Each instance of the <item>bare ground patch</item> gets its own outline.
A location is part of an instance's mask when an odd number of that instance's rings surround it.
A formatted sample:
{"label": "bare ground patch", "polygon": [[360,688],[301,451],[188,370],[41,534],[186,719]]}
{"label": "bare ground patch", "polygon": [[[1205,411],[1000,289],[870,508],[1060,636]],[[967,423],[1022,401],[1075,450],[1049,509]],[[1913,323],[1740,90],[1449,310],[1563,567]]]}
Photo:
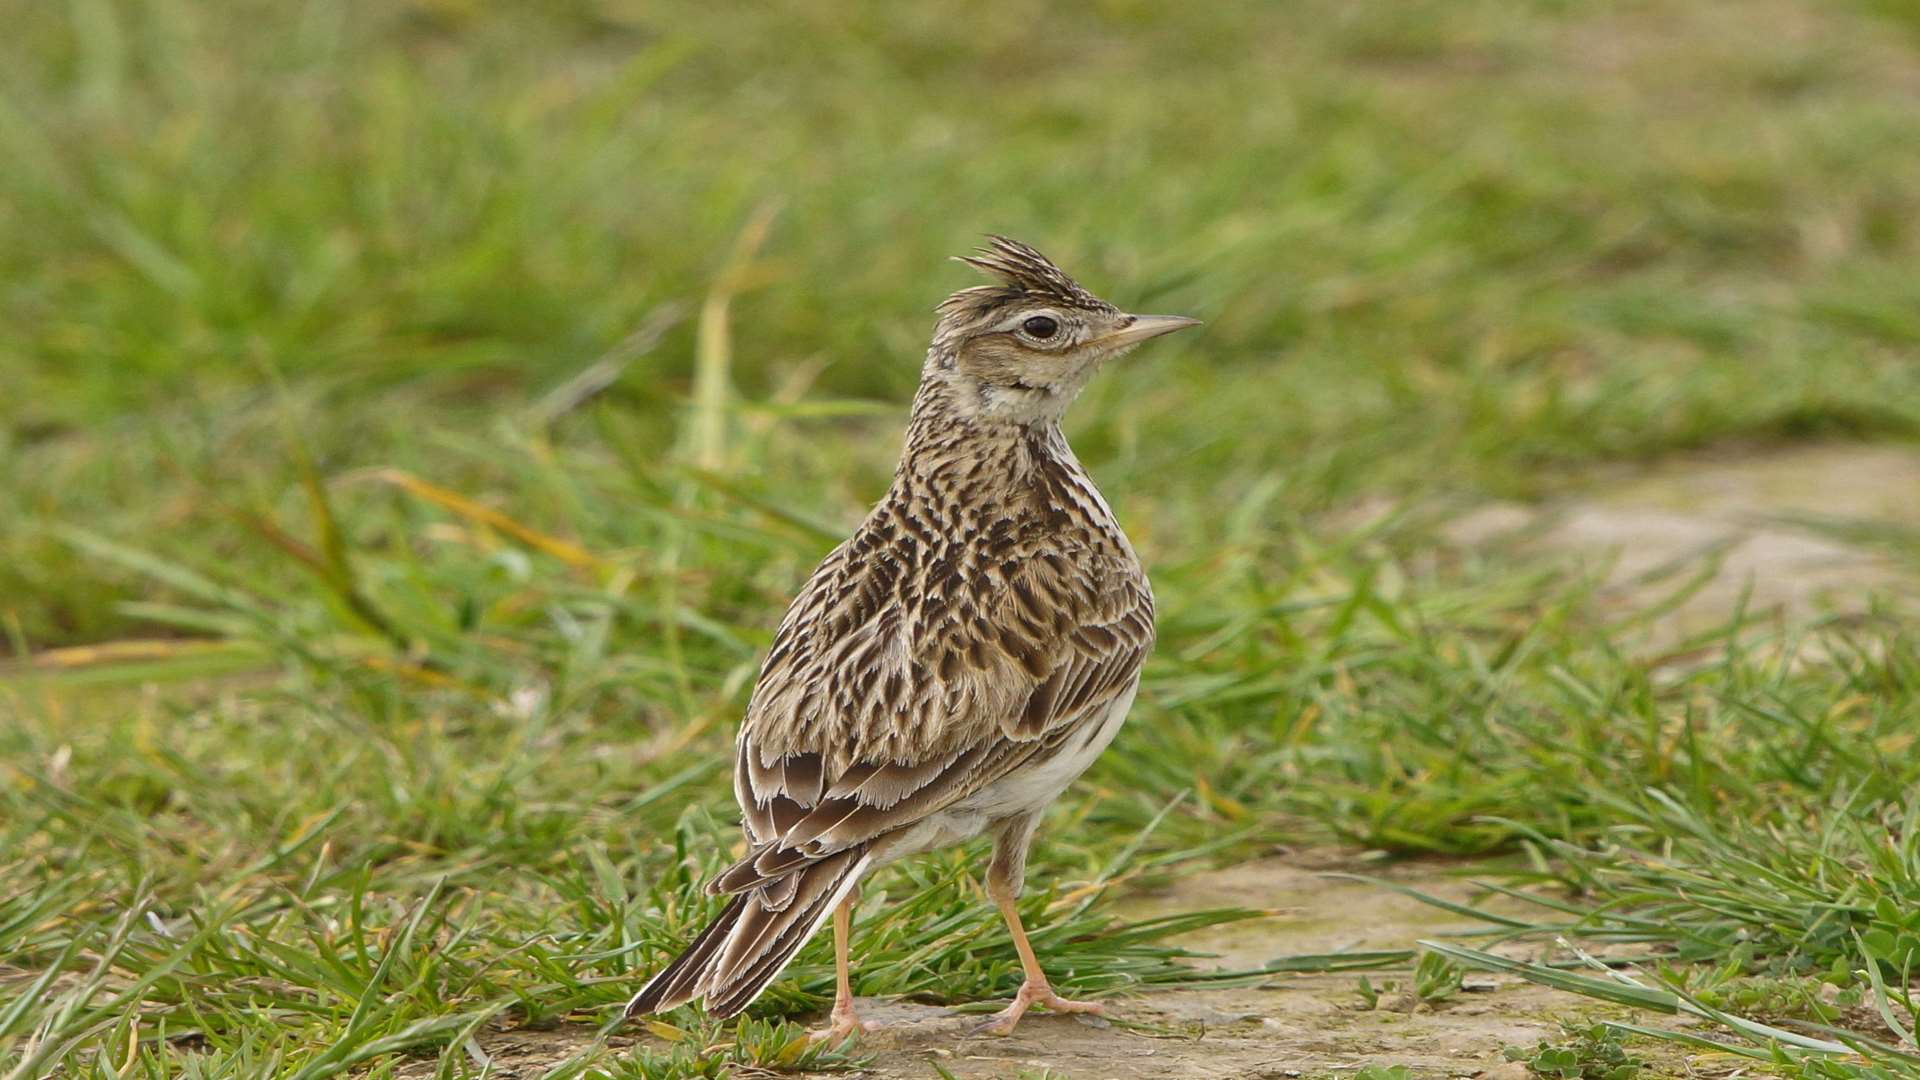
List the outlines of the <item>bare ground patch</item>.
{"label": "bare ground patch", "polygon": [[[1237,989],[1159,992],[1111,999],[1112,1021],[1031,1013],[1010,1039],[974,1034],[982,1015],[914,1003],[862,999],[862,1015],[887,1027],[863,1038],[857,1050],[870,1064],[857,1075],[882,1080],[937,1080],[935,1065],[962,1080],[1045,1075],[1062,1080],[1338,1077],[1367,1065],[1404,1066],[1419,1077],[1471,1077],[1502,1066],[1502,1048],[1559,1036],[1561,1019],[1594,1011],[1587,1003],[1514,979],[1473,976],[1468,989],[1435,1009],[1386,995],[1374,1009],[1363,1003],[1354,974],[1276,976],[1264,986]],[[1346,855],[1310,851],[1187,876],[1168,889],[1127,897],[1121,906],[1145,914],[1234,904],[1276,909],[1275,916],[1186,935],[1178,942],[1216,955],[1215,965],[1242,969],[1288,955],[1411,947],[1416,940],[1468,927],[1461,918],[1377,886],[1328,876],[1328,870],[1361,868]],[[493,1032],[480,1038],[499,1078],[530,1078],[596,1042],[594,1028],[571,1026],[548,1031]],[[1379,873],[1411,887],[1456,901],[1470,900],[1474,891],[1455,864],[1428,861]],[[648,1040],[616,1037],[609,1044],[616,1049]],[[1406,975],[1374,972],[1375,983]]]}
{"label": "bare ground patch", "polygon": [[1449,530],[1450,538],[1469,547],[1516,539],[1522,546],[1559,554],[1604,574],[1603,603],[1625,615],[1659,604],[1658,617],[1646,623],[1651,641],[1665,645],[1721,623],[1739,606],[1755,617],[1795,621],[1823,615],[1857,615],[1868,611],[1873,597],[1909,602],[1920,599],[1920,563],[1869,537],[1920,537],[1920,451],[1905,447],[1831,446],[1717,455],[1664,465],[1563,502],[1534,507],[1493,503],[1457,520]]}

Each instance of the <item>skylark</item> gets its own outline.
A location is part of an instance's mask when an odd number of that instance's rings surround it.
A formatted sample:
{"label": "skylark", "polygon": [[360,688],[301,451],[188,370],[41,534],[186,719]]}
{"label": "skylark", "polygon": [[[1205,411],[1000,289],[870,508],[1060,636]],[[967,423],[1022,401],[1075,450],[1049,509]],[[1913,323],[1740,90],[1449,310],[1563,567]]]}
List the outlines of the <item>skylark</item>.
{"label": "skylark", "polygon": [[990,833],[994,840],[986,888],[1005,918],[1025,973],[1018,995],[985,1029],[1008,1034],[1035,1003],[1063,1012],[1100,1012],[1100,1005],[1055,995],[1029,944],[1014,902],[1023,889],[1027,851],[1042,813],[1112,740],[1127,715],[1154,632],[1152,594],[1136,553],[1058,427],[1064,411],[1102,365],[1154,337],[1197,324],[1186,317],[1127,314],[1095,296],[1026,244],[997,236],[966,262],[997,281],[957,292],[941,304],[892,487],[851,536],[824,559],[786,612],[752,695],[738,739],[734,789],[744,816],[747,854],[706,886],[733,899],[681,955],[652,978],[628,1004],[628,1016],[658,1012],[701,997],[713,1016],[732,1016],[753,1001],[830,915],[834,922],[838,993],[824,1038],[865,1030],[855,1013],[847,963],[850,914],[861,879],[881,864]]}

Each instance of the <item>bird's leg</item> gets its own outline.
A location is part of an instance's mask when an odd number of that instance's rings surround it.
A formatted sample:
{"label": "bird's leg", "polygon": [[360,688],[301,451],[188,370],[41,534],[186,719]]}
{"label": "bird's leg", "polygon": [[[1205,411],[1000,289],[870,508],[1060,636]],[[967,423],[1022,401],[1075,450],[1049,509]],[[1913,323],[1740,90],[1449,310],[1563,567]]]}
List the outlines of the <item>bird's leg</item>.
{"label": "bird's leg", "polygon": [[1103,1004],[1062,998],[1054,992],[1032,949],[1015,903],[1024,888],[1025,857],[1038,819],[1038,814],[1012,820],[996,831],[994,854],[989,866],[987,887],[1007,924],[1023,969],[1024,981],[1012,1002],[979,1029],[983,1033],[1009,1036],[1030,1007],[1038,1003],[1056,1012],[1102,1014],[1105,1010]]}
{"label": "bird's leg", "polygon": [[856,1015],[850,981],[849,945],[851,913],[858,899],[857,886],[838,906],[833,915],[834,947],[836,966],[836,998],[830,1013],[830,1026],[810,1032],[809,1036],[812,1041],[839,1041],[855,1034],[874,1030],[877,1025],[861,1022]]}

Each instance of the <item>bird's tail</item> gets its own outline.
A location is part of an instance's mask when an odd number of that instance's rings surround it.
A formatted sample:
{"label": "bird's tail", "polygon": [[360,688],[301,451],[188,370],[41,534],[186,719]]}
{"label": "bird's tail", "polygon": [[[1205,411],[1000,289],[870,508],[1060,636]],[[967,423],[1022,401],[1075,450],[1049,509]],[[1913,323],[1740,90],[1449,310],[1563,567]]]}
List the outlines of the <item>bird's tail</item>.
{"label": "bird's tail", "polygon": [[702,997],[711,1016],[725,1018],[742,1011],[771,983],[858,883],[871,861],[863,849],[850,849],[800,866],[788,874],[736,895],[683,953],[648,981],[626,1006],[627,1017],[661,1012]]}

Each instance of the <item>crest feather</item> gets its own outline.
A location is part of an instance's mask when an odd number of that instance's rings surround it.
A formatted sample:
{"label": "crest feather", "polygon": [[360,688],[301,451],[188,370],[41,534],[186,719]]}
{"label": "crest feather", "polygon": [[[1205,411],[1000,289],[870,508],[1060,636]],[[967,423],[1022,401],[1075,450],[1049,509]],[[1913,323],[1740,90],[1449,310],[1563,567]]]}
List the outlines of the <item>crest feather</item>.
{"label": "crest feather", "polygon": [[1042,299],[1070,306],[1112,312],[1113,307],[1084,288],[1043,254],[1031,246],[1001,235],[989,234],[987,243],[973,255],[955,258],[1000,281],[999,286],[979,286],[959,291],[942,303],[938,310],[947,313],[969,309],[984,310],[1017,300]]}

